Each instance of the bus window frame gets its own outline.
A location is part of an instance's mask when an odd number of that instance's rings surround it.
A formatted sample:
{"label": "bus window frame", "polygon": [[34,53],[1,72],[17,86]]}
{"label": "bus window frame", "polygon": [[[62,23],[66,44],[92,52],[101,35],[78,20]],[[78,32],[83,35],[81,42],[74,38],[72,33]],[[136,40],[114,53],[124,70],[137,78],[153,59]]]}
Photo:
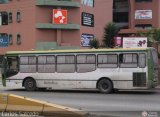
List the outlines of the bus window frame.
{"label": "bus window frame", "polygon": [[[91,71],[89,71],[90,73],[91,72],[95,71],[97,68],[97,54],[93,54],[87,53],[89,54],[85,54],[81,53],[83,54],[77,54],[76,57],[76,72],[79,73],[87,73],[89,72],[87,71],[85,72],[78,72],[78,64],[95,64],[95,69]],[[95,59],[94,63],[78,63],[77,60],[78,56],[80,56],[81,55],[87,55],[85,56],[89,55],[93,55],[95,58]]]}
{"label": "bus window frame", "polygon": [[[138,63],[139,59],[138,53],[123,53],[119,53],[119,57],[118,60],[119,64],[119,68],[138,68],[139,66],[139,61]],[[121,54],[123,55],[126,54],[124,55],[128,54],[132,54],[132,62],[133,60],[133,54],[137,55],[137,62],[134,62],[136,63],[136,67],[121,67],[121,64],[126,64],[124,65],[129,64],[134,64],[133,62],[127,63],[129,62],[126,63],[120,62],[120,56]]]}
{"label": "bus window frame", "polygon": [[[103,69],[104,68],[118,68],[119,66],[119,61],[118,63],[119,58],[118,54],[97,54],[97,68]],[[99,60],[99,55],[108,55],[106,56],[111,55],[116,55],[117,57],[117,63],[111,63],[117,65],[116,67],[100,67],[98,66],[99,64],[98,58]],[[102,64],[109,64],[107,63],[99,63]]]}
{"label": "bus window frame", "polygon": [[[146,53],[139,53],[138,56],[138,67],[141,68],[145,68],[147,65],[147,57]],[[140,60],[139,62],[140,58],[140,54],[146,55],[145,56],[145,63],[144,67],[140,67]]]}
{"label": "bus window frame", "polygon": [[[54,55],[38,55],[37,58],[37,72],[40,73],[56,73],[57,69],[56,71],[56,56]],[[55,72],[40,72],[38,67],[40,66],[38,65],[51,65],[49,64],[55,65]],[[48,63],[47,61],[47,57],[49,56],[53,56],[55,60],[54,63]],[[45,62],[46,63],[39,63],[39,57],[44,57],[45,56],[46,57]]]}
{"label": "bus window frame", "polygon": [[[38,69],[37,66],[37,61],[38,63],[37,58],[37,56],[35,55],[27,55],[23,56],[23,55],[19,57],[19,72],[22,73],[37,73]],[[20,65],[36,65],[36,69],[35,72],[21,72],[20,67]],[[28,64],[21,64],[21,57],[28,57]],[[29,64],[29,57],[35,57],[36,59],[36,63],[34,64]]]}
{"label": "bus window frame", "polygon": [[[6,57],[7,67],[7,72],[9,70],[13,70],[19,72],[20,67],[18,66],[20,65],[19,62],[19,57],[17,56],[8,56]],[[17,69],[10,69],[9,60],[10,59],[12,59],[11,63],[12,61],[13,63],[13,61],[17,63],[16,68]],[[14,61],[13,59],[14,57]]]}
{"label": "bus window frame", "polygon": [[[63,54],[61,55],[56,55],[56,60],[55,59],[56,64],[55,68],[56,66],[55,71],[58,73],[75,73],[76,71],[76,55],[75,54],[71,54],[67,55],[68,54],[64,55]],[[58,72],[58,64],[67,64],[65,65],[70,64],[74,64],[74,72]],[[57,58],[60,56],[74,56],[74,63],[66,63],[68,64],[64,63],[58,63],[58,59]]]}

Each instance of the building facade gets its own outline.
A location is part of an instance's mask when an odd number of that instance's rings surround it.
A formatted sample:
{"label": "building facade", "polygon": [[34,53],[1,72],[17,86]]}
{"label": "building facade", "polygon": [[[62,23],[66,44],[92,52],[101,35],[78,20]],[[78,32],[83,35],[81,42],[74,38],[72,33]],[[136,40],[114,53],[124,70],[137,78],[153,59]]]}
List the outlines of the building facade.
{"label": "building facade", "polygon": [[[121,17],[120,20],[121,18],[120,25],[122,22],[122,27],[119,33],[122,34],[126,34],[128,33],[133,34],[137,32],[138,31],[142,31],[146,32],[148,29],[155,28],[159,28],[160,26],[160,22],[159,18],[160,18],[159,12],[160,8],[160,1],[158,0],[114,0],[114,3],[117,4],[119,12],[118,10],[117,17]],[[115,10],[116,12],[116,8],[114,8]],[[118,14],[119,13],[120,11],[120,14]],[[113,21],[114,23],[114,18]],[[119,25],[119,22],[118,23]]]}
{"label": "building facade", "polygon": [[[88,41],[94,38],[102,39],[104,25],[112,21],[112,12],[108,12],[112,7],[112,1],[104,2],[107,0],[99,0],[102,2],[97,2],[97,0],[40,0],[9,0],[8,3],[0,4],[0,32],[2,40],[5,40],[6,37],[8,37],[9,43],[7,46],[5,44],[1,44],[0,51],[3,55],[6,51],[13,50],[30,50],[63,49],[67,49],[88,47]],[[67,15],[63,17],[63,10]],[[62,22],[55,22],[52,20],[59,20]],[[105,10],[109,13],[104,13]],[[66,18],[66,22],[64,22],[65,20]],[[54,11],[52,11],[55,10],[55,14]]]}
{"label": "building facade", "polygon": [[6,0],[1,0],[0,3],[0,54],[4,54],[6,51],[13,50],[37,50],[60,49],[65,49],[84,48],[89,46],[89,41],[95,38],[102,40],[103,36],[104,30],[105,25],[110,22],[115,22],[120,29],[120,34],[130,34],[135,33],[140,30],[144,31],[149,29],[153,27],[158,28],[160,27],[159,14],[159,10],[160,0]]}

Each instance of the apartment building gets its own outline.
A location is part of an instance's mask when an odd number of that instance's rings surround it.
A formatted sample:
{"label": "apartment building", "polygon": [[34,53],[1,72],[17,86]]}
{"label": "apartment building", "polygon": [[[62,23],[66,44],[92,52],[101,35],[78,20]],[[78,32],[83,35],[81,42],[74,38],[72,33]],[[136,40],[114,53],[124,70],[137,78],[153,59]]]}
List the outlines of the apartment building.
{"label": "apartment building", "polygon": [[8,0],[8,3],[3,1],[0,5],[0,32],[2,44],[1,42],[0,47],[0,54],[4,54],[7,50],[37,50],[60,49],[65,49],[84,48],[89,47],[89,41],[94,38],[102,39],[103,35],[103,28],[107,23],[112,21],[112,12],[111,11],[113,2],[110,0],[100,0],[98,3],[98,0]]}
{"label": "apartment building", "polygon": [[0,0],[0,54],[4,54],[6,51],[13,50],[37,50],[60,49],[68,49],[85,48],[90,46],[89,41],[95,38],[102,40],[104,32],[104,27],[107,23],[111,22],[115,22],[120,29],[119,34],[125,35],[129,34],[133,34],[139,31],[145,31],[153,27],[158,28],[160,27],[159,13],[160,7],[159,9],[160,1],[158,0]]}

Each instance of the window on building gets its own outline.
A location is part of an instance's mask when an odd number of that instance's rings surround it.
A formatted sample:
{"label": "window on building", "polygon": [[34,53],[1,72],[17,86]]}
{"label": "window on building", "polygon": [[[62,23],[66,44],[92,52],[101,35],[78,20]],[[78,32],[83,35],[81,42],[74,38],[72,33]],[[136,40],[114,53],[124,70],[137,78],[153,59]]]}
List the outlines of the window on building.
{"label": "window on building", "polygon": [[134,68],[138,67],[138,55],[137,54],[133,54],[132,52],[132,54],[128,53],[129,54],[120,54],[119,57],[119,63],[121,68]]}
{"label": "window on building", "polygon": [[13,43],[13,35],[11,34],[9,34],[8,38],[9,40],[9,44],[12,45]]}
{"label": "window on building", "polygon": [[45,56],[38,56],[38,72],[41,73],[54,73],[55,71],[55,64],[56,66],[55,61],[55,56],[49,55],[51,56],[47,55],[48,56],[43,55]]}
{"label": "window on building", "polygon": [[96,55],[77,55],[77,71],[78,73],[91,72],[95,70],[96,70]]}
{"label": "window on building", "polygon": [[8,13],[6,12],[0,12],[0,25],[8,25]]}
{"label": "window on building", "polygon": [[35,73],[37,70],[37,66],[36,65],[37,61],[36,56],[21,56],[20,59],[20,72],[25,73]]}
{"label": "window on building", "polygon": [[10,23],[14,22],[13,21],[12,14],[13,13],[9,12],[8,17],[9,18],[8,21]]}
{"label": "window on building", "polygon": [[135,2],[152,2],[152,0],[135,0]]}
{"label": "window on building", "polygon": [[17,15],[17,22],[21,22],[21,14],[18,10]]}
{"label": "window on building", "polygon": [[125,22],[123,23],[128,22],[128,12],[114,12],[113,15],[113,22],[120,23]]}
{"label": "window on building", "polygon": [[0,0],[0,4],[5,4],[9,2],[11,0]]}
{"label": "window on building", "polygon": [[108,54],[101,54],[103,55],[98,55],[98,67],[101,68],[114,68],[118,67],[118,56],[113,54],[108,55],[110,54],[106,55]]}
{"label": "window on building", "polygon": [[81,3],[86,6],[94,7],[94,0],[81,0]]}
{"label": "window on building", "polygon": [[61,55],[57,56],[57,72],[60,73],[74,73],[75,71],[75,56],[73,55]]}
{"label": "window on building", "polygon": [[135,28],[140,29],[152,29],[152,24],[139,24],[135,25]]}
{"label": "window on building", "polygon": [[128,28],[129,24],[128,21],[129,23],[129,16],[128,18],[129,14],[129,4],[128,0],[113,0],[113,22],[116,23],[116,24],[118,28],[124,28],[122,29],[127,28]]}
{"label": "window on building", "polygon": [[21,35],[19,34],[17,34],[17,44],[20,45],[21,43]]}

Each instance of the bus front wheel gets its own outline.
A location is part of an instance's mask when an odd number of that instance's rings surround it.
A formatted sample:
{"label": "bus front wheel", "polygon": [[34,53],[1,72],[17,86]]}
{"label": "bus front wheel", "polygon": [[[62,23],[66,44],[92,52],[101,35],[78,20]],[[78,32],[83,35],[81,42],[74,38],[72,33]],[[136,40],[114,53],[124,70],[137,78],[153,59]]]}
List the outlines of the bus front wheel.
{"label": "bus front wheel", "polygon": [[34,79],[29,78],[24,81],[24,86],[27,91],[35,91],[36,89],[36,83]]}
{"label": "bus front wheel", "polygon": [[110,80],[106,79],[103,79],[99,81],[98,84],[98,88],[101,93],[106,93],[107,94],[112,92],[113,88],[112,82]]}

